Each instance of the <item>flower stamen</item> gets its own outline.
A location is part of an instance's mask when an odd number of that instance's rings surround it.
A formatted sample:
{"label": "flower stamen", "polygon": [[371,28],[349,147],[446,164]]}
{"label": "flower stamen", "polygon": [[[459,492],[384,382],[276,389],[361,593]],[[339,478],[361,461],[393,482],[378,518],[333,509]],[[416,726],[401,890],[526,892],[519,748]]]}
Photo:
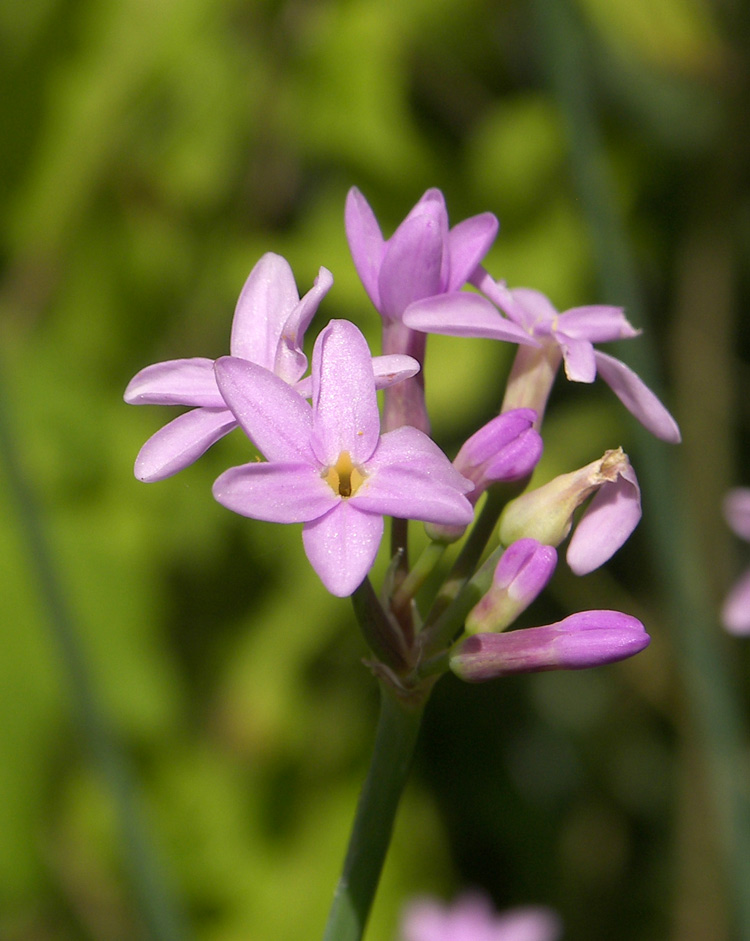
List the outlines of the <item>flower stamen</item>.
{"label": "flower stamen", "polygon": [[340,496],[347,498],[355,494],[363,482],[366,476],[363,470],[352,462],[349,451],[341,451],[336,464],[325,468],[321,476],[325,479],[333,491]]}

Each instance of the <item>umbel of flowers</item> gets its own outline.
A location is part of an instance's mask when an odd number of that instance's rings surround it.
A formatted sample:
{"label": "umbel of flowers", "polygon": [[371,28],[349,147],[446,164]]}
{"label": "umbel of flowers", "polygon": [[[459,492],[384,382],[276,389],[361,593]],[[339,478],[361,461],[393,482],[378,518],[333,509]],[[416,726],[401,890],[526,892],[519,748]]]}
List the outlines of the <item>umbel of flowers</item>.
{"label": "umbel of flowers", "polygon": [[[309,372],[304,337],[334,280],[323,266],[310,290],[300,298],[289,263],[274,253],[265,254],[250,272],[235,311],[227,357],[172,360],[144,368],[129,383],[124,399],[131,404],[179,405],[188,408],[146,441],[136,460],[135,473],[143,481],[159,481],[186,468],[229,431],[240,428],[265,459],[227,469],[214,483],[213,495],[223,506],[246,517],[285,524],[301,523],[304,552],[326,589],[337,596],[352,596],[357,619],[373,654],[369,665],[401,712],[421,709],[435,680],[449,670],[471,683],[519,672],[590,667],[632,656],[650,643],[643,625],[628,614],[607,610],[573,612],[556,624],[508,631],[553,576],[559,546],[570,536],[566,562],[580,576],[605,563],[627,539],[641,518],[640,487],[630,460],[617,445],[589,463],[531,490],[527,487],[541,454],[544,411],[560,365],[570,381],[589,384],[599,375],[637,420],[663,441],[679,442],[679,428],[665,407],[628,366],[593,345],[638,336],[620,308],[602,305],[576,307],[560,314],[538,290],[509,287],[486,272],[483,261],[498,231],[497,219],[488,212],[450,226],[442,192],[429,189],[387,240],[363,194],[353,188],[346,199],[345,228],[355,268],[382,321],[382,353],[375,356],[355,323],[333,319],[317,332]],[[487,390],[500,405],[498,416],[472,434],[451,460],[432,439],[424,392],[425,345],[430,332],[515,344],[516,354],[505,388]],[[372,846],[366,854],[350,850],[326,938],[360,937],[369,900],[346,906],[353,870],[378,856]],[[424,588],[449,545],[462,539],[461,547],[441,587],[424,603]],[[389,517],[391,565],[377,592],[369,579]],[[430,542],[417,560],[409,557],[407,520],[424,521]],[[383,390],[383,414],[379,412],[376,390]],[[369,781],[359,811],[367,812]],[[575,527],[574,513],[587,505]]]}

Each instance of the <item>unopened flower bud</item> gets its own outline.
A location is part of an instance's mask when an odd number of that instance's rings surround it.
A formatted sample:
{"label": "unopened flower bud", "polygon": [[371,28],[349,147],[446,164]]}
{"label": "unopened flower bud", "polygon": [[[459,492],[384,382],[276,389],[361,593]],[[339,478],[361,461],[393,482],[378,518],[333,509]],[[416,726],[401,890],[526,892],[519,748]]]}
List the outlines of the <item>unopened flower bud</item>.
{"label": "unopened flower bud", "polygon": [[466,630],[470,633],[502,631],[516,620],[519,615],[532,603],[549,581],[556,567],[557,554],[554,548],[543,545],[532,539],[523,539],[514,543],[505,550],[496,567],[491,588],[471,611],[466,621]]}
{"label": "unopened flower bud", "polygon": [[574,511],[592,494],[596,494],[577,526],[566,556],[571,569],[578,575],[587,574],[606,562],[624,543],[635,528],[641,516],[640,489],[633,469],[626,454],[620,448],[606,452],[602,458],[574,472],[559,476],[543,486],[522,495],[507,505],[500,519],[500,540],[507,545],[526,536],[548,545],[558,546],[571,531]]}
{"label": "unopened flower bud", "polygon": [[607,610],[595,610],[577,613],[551,625],[502,633],[479,633],[465,639],[450,660],[450,669],[466,682],[480,682],[517,673],[546,671],[558,669],[581,669],[616,662],[638,653],[650,643],[650,638],[640,621],[633,617],[619,612]]}
{"label": "unopened flower bud", "polygon": [[[474,505],[491,484],[522,479],[532,473],[541,456],[543,445],[541,436],[533,427],[536,416],[534,409],[516,409],[498,415],[481,428],[464,443],[453,463],[459,473],[474,483],[474,490],[467,494],[467,498]],[[426,529],[430,539],[442,542],[454,542],[463,535],[466,527],[450,527],[427,524]]]}

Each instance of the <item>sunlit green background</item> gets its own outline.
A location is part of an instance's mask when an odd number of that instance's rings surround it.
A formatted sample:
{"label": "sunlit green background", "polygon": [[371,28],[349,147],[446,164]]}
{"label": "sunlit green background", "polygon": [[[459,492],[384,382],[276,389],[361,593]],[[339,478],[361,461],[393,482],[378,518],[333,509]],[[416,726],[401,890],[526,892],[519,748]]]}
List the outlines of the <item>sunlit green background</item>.
{"label": "sunlit green background", "polygon": [[[347,602],[329,597],[305,561],[298,527],[276,527],[235,517],[212,500],[210,486],[221,470],[249,459],[248,442],[236,431],[189,469],[160,484],[142,485],[131,474],[137,449],[174,411],[124,406],[122,390],[138,368],[164,359],[225,354],[235,299],[251,267],[266,250],[288,257],[303,293],[324,264],[336,280],[316,319],[353,318],[377,347],[378,321],[353,270],[342,224],[346,191],[359,185],[389,234],[427,187],[443,188],[453,222],[489,209],[502,221],[487,267],[498,277],[546,291],[560,309],[586,303],[629,303],[616,259],[596,231],[596,180],[581,168],[592,154],[630,259],[643,309],[628,311],[647,336],[615,351],[640,370],[639,342],[655,350],[650,376],[683,427],[683,446],[648,445],[607,387],[557,388],[546,426],[543,475],[571,469],[622,443],[644,483],[644,525],[611,565],[581,581],[561,568],[527,623],[545,623],[584,607],[618,607],[642,618],[654,641],[636,660],[593,672],[528,676],[476,688],[443,679],[431,705],[371,925],[371,941],[392,941],[401,903],[417,891],[449,898],[465,886],[482,887],[500,907],[539,901],[561,911],[569,939],[723,939],[739,935],[713,748],[725,745],[723,776],[747,798],[745,752],[722,740],[723,715],[711,711],[712,689],[726,697],[741,736],[748,664],[745,644],[723,636],[712,614],[685,664],[674,570],[702,586],[711,613],[740,569],[743,553],[720,517],[721,496],[729,485],[750,484],[747,315],[750,242],[748,91],[747,9],[741,0],[508,0],[29,0],[0,4],[0,358],[4,418],[13,444],[0,468],[0,934],[7,941],[120,941],[157,937],[132,885],[143,860],[127,863],[112,781],[78,713],[88,683],[73,675],[58,621],[65,604],[97,704],[126,760],[139,818],[162,875],[145,881],[168,896],[187,937],[210,941],[304,941],[320,937],[371,744],[377,696]],[[426,376],[435,437],[450,454],[500,403],[510,352],[489,341],[430,339]],[[63,595],[50,614],[40,544],[28,538],[36,513]],[[674,485],[671,504],[648,487],[652,464]],[[25,508],[11,482],[15,465],[36,504]],[[701,671],[703,641],[720,667]]]}

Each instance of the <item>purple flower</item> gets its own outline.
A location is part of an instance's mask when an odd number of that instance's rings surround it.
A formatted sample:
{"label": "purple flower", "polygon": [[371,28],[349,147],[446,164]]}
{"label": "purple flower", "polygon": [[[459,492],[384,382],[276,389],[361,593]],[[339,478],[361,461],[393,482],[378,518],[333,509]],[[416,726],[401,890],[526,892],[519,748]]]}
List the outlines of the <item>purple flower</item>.
{"label": "purple flower", "polygon": [[[467,495],[469,500],[474,506],[482,494],[494,483],[518,480],[531,474],[541,455],[543,448],[542,438],[533,426],[537,414],[531,409],[515,409],[497,416],[481,428],[463,444],[453,463],[457,470],[474,484],[474,490]],[[466,528],[428,525],[427,530],[431,539],[442,542],[454,542],[462,536]]]}
{"label": "purple flower", "polygon": [[[124,397],[129,404],[184,405],[192,409],[172,421],[150,438],[140,451],[135,464],[135,476],[147,482],[165,479],[193,463],[213,444],[238,425],[237,420],[227,406],[216,384],[213,361],[205,358],[190,358],[159,363],[142,369],[128,384]],[[301,379],[307,367],[307,360],[301,348],[303,336],[320,302],[334,282],[330,272],[321,267],[312,289],[300,300],[291,269],[287,261],[279,255],[267,253],[256,264],[246,281],[237,303],[232,327],[230,349],[232,355],[258,364],[275,373],[287,383],[294,384]]]}
{"label": "purple flower", "polygon": [[312,366],[312,407],[280,378],[260,365],[233,357],[220,358],[215,367],[219,389],[242,427],[267,459],[267,463],[252,463],[225,471],[214,484],[214,497],[229,509],[252,518],[281,523],[303,523],[303,542],[308,559],[331,594],[349,596],[365,578],[375,559],[383,531],[383,515],[460,525],[470,522],[474,511],[464,495],[473,485],[462,477],[431,439],[416,429],[406,426],[381,436],[370,350],[360,331],[348,321],[333,321],[320,333],[314,348]]}
{"label": "purple flower", "polygon": [[495,569],[492,586],[472,610],[466,620],[466,630],[470,633],[502,631],[511,624],[536,598],[552,577],[557,561],[557,553],[553,547],[540,544],[535,539],[526,538],[513,543],[504,552]]}
{"label": "purple flower", "polygon": [[639,333],[627,320],[621,308],[602,305],[578,307],[559,313],[546,296],[535,290],[524,288],[510,290],[502,283],[495,282],[480,269],[473,281],[490,299],[477,294],[457,291],[414,303],[403,315],[404,323],[413,329],[450,335],[507,340],[507,321],[497,307],[541,347],[540,351],[519,351],[522,361],[511,376],[503,409],[529,405],[542,414],[558,366],[563,360],[567,379],[591,384],[598,373],[633,415],[657,437],[672,443],[680,442],[680,431],[674,419],[659,400],[630,368],[620,361],[595,349],[593,344],[633,337]]}
{"label": "purple flower", "polygon": [[[744,635],[750,634],[750,569],[740,577],[729,593],[722,608],[722,621],[726,629],[733,634]],[[736,535],[750,543],[750,488],[735,488],[728,493],[724,503],[724,513],[729,525]]]}
{"label": "purple flower", "polygon": [[602,458],[576,471],[559,476],[541,487],[528,491],[505,506],[500,521],[500,539],[506,546],[524,538],[533,538],[546,545],[557,546],[566,538],[572,527],[575,510],[593,494],[593,499],[578,522],[566,554],[568,564],[577,576],[587,574],[606,562],[626,541],[641,518],[640,488],[633,468],[622,448],[606,451]]}
{"label": "purple flower", "polygon": [[459,644],[450,661],[451,670],[466,682],[480,682],[516,673],[535,672],[559,669],[582,669],[615,662],[636,654],[649,644],[650,639],[643,626],[636,618],[619,612],[607,610],[594,610],[574,614],[552,625],[518,630],[505,633],[479,633],[468,637]]}
{"label": "purple flower", "polygon": [[[130,404],[183,405],[192,409],[170,422],[147,441],[136,459],[134,475],[145,482],[162,480],[189,466],[213,444],[237,426],[237,420],[227,406],[216,384],[213,361],[205,358],[189,358],[158,363],[141,370],[128,385],[123,398]],[[310,397],[311,382],[302,378],[307,368],[307,358],[302,349],[304,334],[321,301],[333,283],[331,272],[321,267],[312,289],[300,300],[290,266],[282,256],[267,252],[256,264],[246,281],[237,303],[231,332],[230,351],[232,355],[258,364],[273,372],[304,396]],[[372,359],[379,389],[418,372],[419,365],[407,356],[385,356]]]}
{"label": "purple flower", "polygon": [[402,918],[400,936],[401,941],[557,941],[561,936],[562,928],[559,917],[551,910],[543,907],[519,907],[497,914],[486,897],[478,893],[466,893],[448,907],[430,898],[413,900],[405,909]]}
{"label": "purple flower", "polygon": [[[355,267],[372,302],[383,318],[383,353],[388,354],[407,354],[424,364],[426,336],[403,325],[402,314],[412,302],[444,293],[458,291],[472,276],[494,240],[498,227],[497,218],[490,213],[474,216],[450,228],[443,194],[437,189],[428,189],[390,238],[385,240],[373,211],[359,190],[353,187],[348,193],[345,212],[346,233]],[[421,374],[391,389],[385,397],[384,424],[387,431],[407,423],[428,432],[429,424],[424,403],[424,379]],[[529,343],[527,334],[509,321],[507,338]]]}

